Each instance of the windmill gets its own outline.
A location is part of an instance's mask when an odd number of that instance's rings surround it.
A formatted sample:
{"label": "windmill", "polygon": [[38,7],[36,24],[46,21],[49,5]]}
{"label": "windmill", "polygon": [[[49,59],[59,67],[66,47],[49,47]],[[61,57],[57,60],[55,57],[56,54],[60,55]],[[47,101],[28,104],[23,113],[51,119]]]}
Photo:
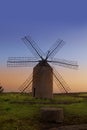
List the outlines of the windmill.
{"label": "windmill", "polygon": [[35,57],[29,58],[31,57],[9,57],[7,62],[7,66],[10,67],[27,67],[33,64],[35,65],[33,69],[33,74],[31,74],[31,76],[27,78],[25,82],[24,82],[20,88],[21,90],[21,92],[23,92],[27,89],[31,88],[32,85],[32,95],[33,97],[42,98],[52,98],[53,96],[53,75],[55,79],[55,81],[59,89],[63,92],[64,92],[68,93],[69,89],[68,85],[66,83],[63,79],[61,75],[51,66],[51,64],[55,64],[61,66],[70,68],[74,68],[74,69],[78,68],[77,62],[73,61],[70,61],[62,59],[58,59],[54,58],[54,57],[58,51],[62,48],[65,43],[63,40],[59,39],[53,45],[46,53],[45,55],[40,48],[38,46],[34,40],[29,36],[26,36],[23,38],[22,39],[24,43],[31,51],[34,56]]}

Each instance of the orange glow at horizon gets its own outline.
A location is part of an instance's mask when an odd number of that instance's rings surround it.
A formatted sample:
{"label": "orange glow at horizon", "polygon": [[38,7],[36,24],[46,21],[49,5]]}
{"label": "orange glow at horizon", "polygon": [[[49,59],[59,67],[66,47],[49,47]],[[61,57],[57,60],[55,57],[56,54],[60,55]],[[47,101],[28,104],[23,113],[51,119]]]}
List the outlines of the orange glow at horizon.
{"label": "orange glow at horizon", "polygon": [[[22,84],[29,76],[33,71],[33,69],[31,68],[2,68],[2,70],[0,70],[0,81],[2,85],[3,86],[5,91],[19,91],[18,89]],[[56,69],[61,76],[62,76],[64,80],[69,86],[71,90],[71,92],[86,92],[87,90],[87,82],[85,73],[86,73],[84,68],[83,71],[78,70],[80,69],[76,70],[73,70],[65,68],[61,69],[63,68],[56,68]],[[59,91],[58,87],[54,86],[53,88],[54,92],[59,92]]]}
{"label": "orange glow at horizon", "polygon": [[21,68],[23,69],[17,68],[6,68],[8,69],[4,68],[5,69],[1,70],[0,77],[0,81],[3,86],[5,89],[5,91],[20,91],[17,89],[21,86],[19,85],[23,85],[22,84],[29,76],[32,72],[33,71],[28,68],[27,69]]}

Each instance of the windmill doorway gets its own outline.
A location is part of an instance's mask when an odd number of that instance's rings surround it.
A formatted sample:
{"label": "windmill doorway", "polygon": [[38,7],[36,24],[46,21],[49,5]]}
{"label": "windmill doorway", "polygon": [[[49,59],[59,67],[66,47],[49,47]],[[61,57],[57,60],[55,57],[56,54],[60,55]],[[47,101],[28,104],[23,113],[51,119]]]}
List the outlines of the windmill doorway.
{"label": "windmill doorway", "polygon": [[33,93],[33,97],[35,97],[35,92],[36,88],[34,88]]}

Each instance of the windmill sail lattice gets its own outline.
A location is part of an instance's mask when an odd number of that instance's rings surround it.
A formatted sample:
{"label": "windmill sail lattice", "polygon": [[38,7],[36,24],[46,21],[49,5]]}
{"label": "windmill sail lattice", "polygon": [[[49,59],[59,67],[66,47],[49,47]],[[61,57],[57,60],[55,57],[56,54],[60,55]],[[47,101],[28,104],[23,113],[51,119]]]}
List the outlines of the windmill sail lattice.
{"label": "windmill sail lattice", "polygon": [[29,58],[31,57],[9,57],[7,63],[8,66],[11,67],[27,67],[31,65],[31,64],[36,65],[33,70],[32,78],[28,78],[23,84],[21,87],[22,92],[24,92],[28,87],[32,86],[32,92],[34,97],[47,98],[52,98],[53,96],[53,74],[56,80],[57,85],[60,84],[59,87],[60,90],[62,90],[67,93],[69,90],[69,88],[59,73],[56,72],[55,69],[52,68],[49,63],[50,63],[61,66],[70,68],[74,68],[74,69],[78,68],[78,66],[77,62],[73,61],[69,61],[64,59],[58,59],[54,58],[54,57],[58,51],[62,48],[65,43],[64,41],[60,39],[56,41],[56,43],[48,50],[46,54],[44,54],[42,50],[38,47],[35,41],[29,36],[25,36],[25,37],[21,39],[23,40],[25,45],[27,46],[34,56],[35,57]]}
{"label": "windmill sail lattice", "polygon": [[70,87],[68,85],[64,80],[61,75],[57,72],[55,68],[54,67],[54,72],[53,73],[55,82],[60,91],[64,93],[64,92],[67,93],[70,91]]}
{"label": "windmill sail lattice", "polygon": [[[19,87],[19,89],[22,93],[25,92],[25,90],[27,90],[27,92],[30,92],[32,86],[32,80],[34,80],[32,78],[33,77],[33,74],[30,75],[23,83],[23,84]],[[28,90],[27,89],[28,89]]]}

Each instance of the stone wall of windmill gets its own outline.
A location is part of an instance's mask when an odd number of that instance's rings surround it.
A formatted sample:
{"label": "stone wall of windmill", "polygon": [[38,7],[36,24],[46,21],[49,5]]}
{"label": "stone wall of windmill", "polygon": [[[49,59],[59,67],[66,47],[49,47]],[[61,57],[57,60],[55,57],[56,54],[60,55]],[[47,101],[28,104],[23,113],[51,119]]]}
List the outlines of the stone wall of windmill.
{"label": "stone wall of windmill", "polygon": [[40,98],[53,98],[53,70],[49,64],[47,62],[45,65],[41,65],[40,63],[36,65],[33,70],[33,80],[32,91],[33,97]]}

